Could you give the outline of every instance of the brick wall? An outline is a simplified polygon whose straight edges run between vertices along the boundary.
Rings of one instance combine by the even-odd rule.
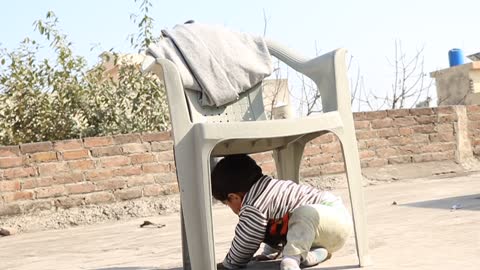
[[[17,146],[0,146],[0,215],[12,215],[45,209],[66,208],[89,204],[107,203],[178,192],[173,161],[172,142],[168,132],[163,133],[133,134],[62,141],[25,144]],[[362,167],[377,167],[391,164],[448,160],[460,161],[461,158],[480,154],[480,106],[453,106],[433,108],[407,109],[354,113],[354,117]],[[302,177],[312,177],[343,172],[343,161],[338,140],[333,134],[327,134],[313,140],[306,146],[301,171]],[[271,153],[262,153],[254,156],[266,173],[274,173],[275,167]]]
[[[74,140],[25,144],[17,146],[0,146],[0,215],[12,215],[45,209],[60,208],[68,208],[85,204],[95,204],[134,199],[144,196],[155,196],[178,192],[176,181],[172,149],[173,144],[168,133],[161,133],[121,135],[110,137],[85,138],[81,140]]]

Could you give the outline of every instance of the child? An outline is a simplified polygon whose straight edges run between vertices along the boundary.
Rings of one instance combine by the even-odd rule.
[[[235,230],[235,235],[229,252],[219,268],[235,269],[245,267],[259,248],[262,242],[268,243],[262,253],[264,257],[280,251],[274,245],[283,244],[281,270],[299,270],[301,265],[307,267],[315,265],[329,258],[330,254],[338,250],[343,246],[351,231],[351,219],[340,198],[326,191],[320,191],[314,188],[289,181],[277,180],[263,174],[261,169],[252,158],[243,154],[226,156],[215,167],[212,173],[212,191],[214,198],[229,206],[233,212],[239,216],[239,221]]]

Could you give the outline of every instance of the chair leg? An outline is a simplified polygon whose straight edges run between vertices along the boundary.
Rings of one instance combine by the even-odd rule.
[[[183,270],[191,270],[191,264],[189,255],[188,246],[186,235],[185,226],[182,207],[181,207],[180,211],[181,223],[181,229],[182,249],[182,256],[183,266]]]
[[[357,143],[355,137],[353,137],[338,135],[342,145],[342,150],[345,163],[345,169],[348,183],[354,226],[356,241],[357,253],[359,260],[359,264],[361,267],[371,265],[371,259],[369,254],[367,230],[366,225],[366,218],[364,198],[362,188],[362,178],[360,162]]]
[[[185,250],[187,245],[190,265],[192,270],[211,270],[215,269],[214,243],[213,232],[210,183],[209,179],[209,161],[208,152],[203,149],[194,149],[193,145],[184,140],[183,142],[178,144],[175,149],[175,156],[177,164],[177,175],[180,186],[183,222],[187,243],[183,242]]]
[[[305,144],[301,142],[296,142],[289,144],[286,148],[277,149],[273,151],[274,160],[275,160],[278,177],[280,179],[287,180],[291,180],[297,183],[299,182],[299,170],[302,159]]]

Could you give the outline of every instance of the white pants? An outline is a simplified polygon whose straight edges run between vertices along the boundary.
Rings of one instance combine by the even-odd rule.
[[[314,205],[307,205],[299,207],[292,212],[289,220],[287,238],[287,242],[283,251],[283,256],[291,256],[300,255],[303,260],[311,248],[317,248],[322,247],[328,250],[329,254],[338,250],[344,245],[352,230],[352,220],[346,209],[343,205],[335,206],[329,206],[316,204]]]

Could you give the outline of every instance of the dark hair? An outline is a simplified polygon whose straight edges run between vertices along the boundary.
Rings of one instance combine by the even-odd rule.
[[[255,182],[256,182],[263,176],[261,166],[260,168],[252,158],[245,154],[228,155],[224,158],[214,167],[211,178],[212,184],[212,193],[214,198],[221,201],[224,201],[228,199],[228,193],[248,192]]]

